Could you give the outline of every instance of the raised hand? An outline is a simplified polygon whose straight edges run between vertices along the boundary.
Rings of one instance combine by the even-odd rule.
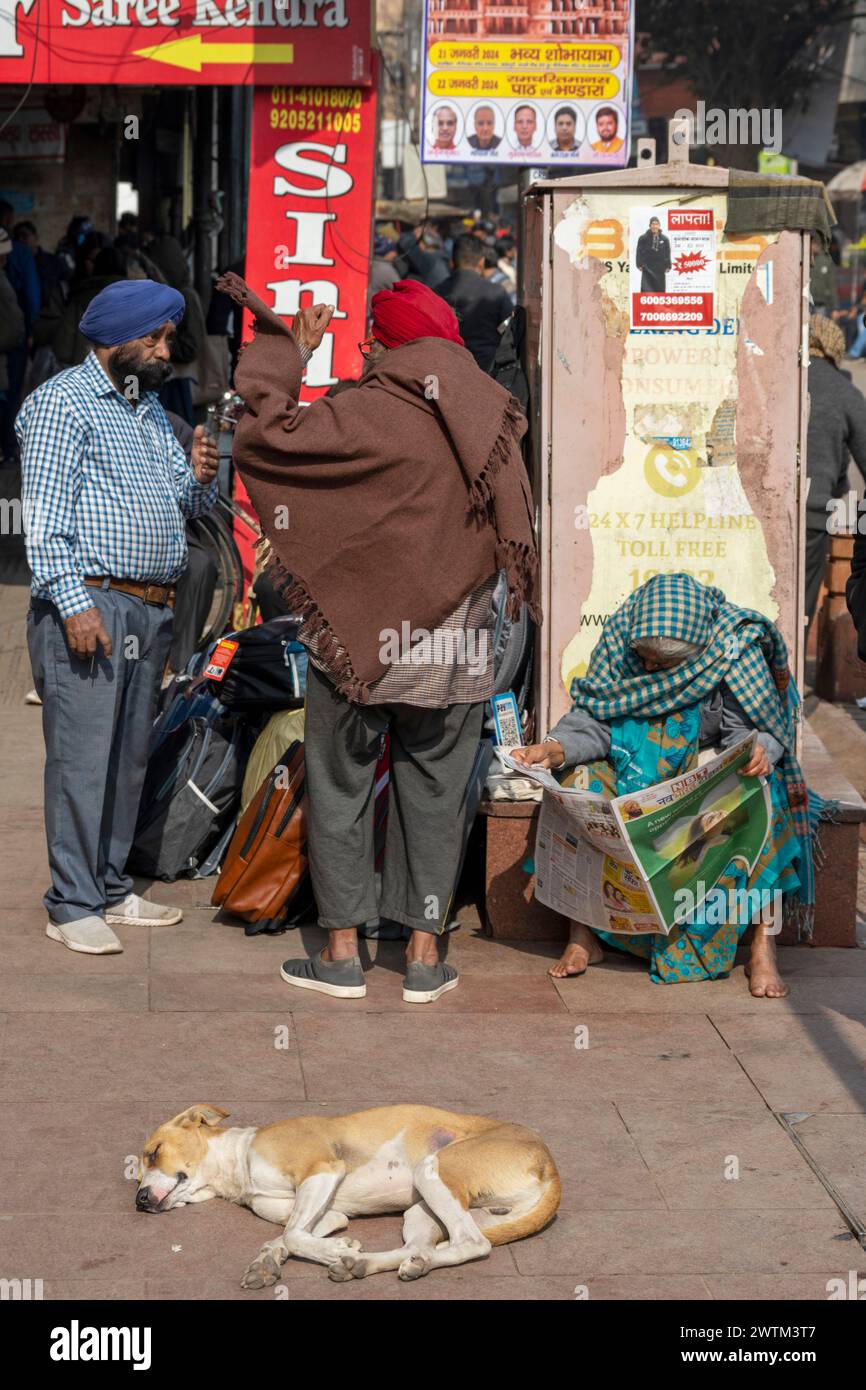
[[[335,311],[335,306],[316,304],[309,308],[299,310],[293,321],[293,333],[300,346],[306,346],[310,351],[314,351],[320,344],[327,328]]]

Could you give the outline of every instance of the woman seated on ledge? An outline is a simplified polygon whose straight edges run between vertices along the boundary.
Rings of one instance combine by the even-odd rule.
[[[766,890],[759,900],[738,892],[733,902],[784,902],[784,912],[809,936],[814,895],[811,829],[820,814],[820,800],[811,805],[794,751],[795,714],[799,698],[788,669],[786,644],[774,624],[758,613],[727,602],[723,593],[681,573],[655,576],[628,598],[607,622],[584,675],[572,683],[573,706],[542,743],[513,751],[516,760],[557,770],[587,765],[588,787],[609,797],[640,790],[696,767],[700,748],[713,745],[729,746],[757,728],[755,751],[742,775],[769,776],[773,816],[769,837],[751,875],[731,863],[717,885],[728,894],[744,888]],[[730,972],[739,941],[750,925],[734,907],[727,921],[707,923],[700,907],[667,935],[624,936],[596,930],[572,921],[569,945],[549,974],[557,978],[580,974],[603,957],[600,940],[649,960],[651,979],[663,983],[717,978]],[[753,925],[750,960],[746,970],[753,996],[780,998],[788,993],[777,968],[774,936],[782,926],[767,907]]]

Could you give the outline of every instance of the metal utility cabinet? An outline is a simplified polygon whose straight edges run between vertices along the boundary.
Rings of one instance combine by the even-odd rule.
[[[726,236],[728,170],[680,162],[533,184],[525,201],[526,302],[529,314],[529,360],[535,408],[533,450],[543,572],[544,626],[539,639],[537,726],[542,735],[567,707],[570,679],[583,672],[606,616],[653,573],[683,570],[722,589],[733,602],[757,609],[778,623],[790,647],[792,670],[802,680],[802,623],[809,237],[792,231]],[[677,329],[630,328],[630,268],[635,230],[672,209],[699,209],[715,231],[710,327]]]
[[[527,363],[532,403],[531,465],[538,511],[544,617],[537,641],[534,739],[541,738],[570,706],[570,681],[583,672],[607,617],[653,573],[683,571],[724,591],[732,602],[761,611],[778,624],[789,646],[792,670],[802,689],[808,342],[809,236],[788,230],[727,235],[728,170],[690,164],[682,145],[674,163],[533,183],[524,197],[523,298],[528,314]],[[808,785],[838,804],[838,818],[822,834],[827,866],[818,869],[814,944],[854,946],[859,823],[866,817],[863,801],[808,728],[799,742]],[[552,938],[566,934],[567,923],[534,900],[532,885],[535,805],[486,802],[486,929],[496,937]],[[650,315],[637,274],[636,242],[657,218],[668,230],[691,224],[705,229],[691,243],[711,249],[711,273],[702,268],[702,293],[692,296],[702,327],[636,327]],[[665,292],[695,266],[692,251],[680,250],[676,275],[664,279]],[[689,247],[681,232],[670,243]]]

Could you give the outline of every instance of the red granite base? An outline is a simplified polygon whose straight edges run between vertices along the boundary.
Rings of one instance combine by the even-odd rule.
[[[568,939],[568,919],[535,901],[533,890],[534,841],[538,807],[535,803],[494,803],[485,813],[487,831],[485,884],[486,934],[499,939],[552,941]],[[856,914],[859,826],[855,821],[822,825],[823,865],[816,868],[816,909],[812,945],[818,947],[854,947],[856,943]],[[778,940],[784,945],[796,944],[796,931],[785,927]]]

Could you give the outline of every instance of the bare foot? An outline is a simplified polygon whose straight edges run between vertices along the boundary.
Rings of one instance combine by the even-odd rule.
[[[600,962],[603,958],[603,949],[594,934],[583,924],[571,924],[571,938],[559,961],[549,969],[548,975],[555,979],[577,976],[585,972],[589,965]]]
[[[789,988],[782,979],[778,969],[774,938],[764,932],[760,922],[756,928],[749,962],[745,969],[745,973],[748,980],[751,994],[756,997],[767,998],[782,998],[788,995]]]

